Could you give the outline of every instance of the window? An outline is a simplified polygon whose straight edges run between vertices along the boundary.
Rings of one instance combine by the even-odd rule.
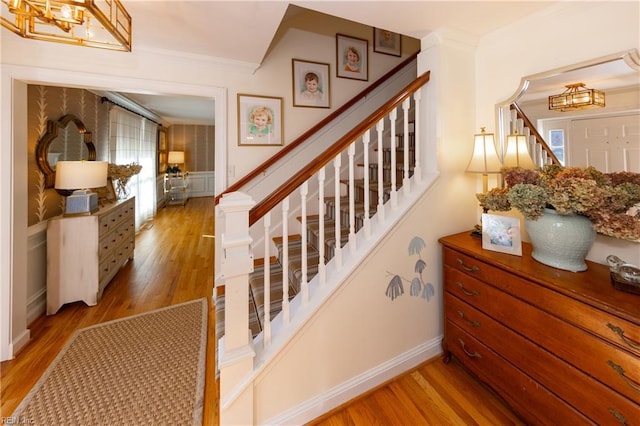
[[[565,143],[564,130],[560,129],[549,130],[549,135],[548,139],[550,148],[554,154],[563,166],[565,165]]]

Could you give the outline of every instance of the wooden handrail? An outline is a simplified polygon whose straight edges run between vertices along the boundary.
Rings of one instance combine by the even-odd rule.
[[[561,165],[560,161],[557,158],[551,149],[547,144],[543,138],[539,133],[536,128],[528,118],[518,104],[514,102],[511,106],[511,109],[515,110],[518,118],[522,119],[525,126],[529,128],[531,133],[534,137],[537,143],[539,143],[542,147],[542,148],[552,160],[553,164]]]
[[[230,186],[220,194],[215,197],[215,204],[217,205],[220,199],[225,193],[234,192],[238,190],[259,176],[275,163],[315,134],[358,102],[370,94],[374,90],[385,82],[403,68],[417,58],[418,52],[416,52],[402,62],[344,104],[283,148],[246,175]]]
[[[354,141],[361,136],[418,89],[428,82],[430,78],[430,71],[427,71],[399,92],[392,98],[341,138],[312,161],[263,200],[256,204],[249,213],[249,225],[251,226],[283,200],[296,189],[342,152]]]

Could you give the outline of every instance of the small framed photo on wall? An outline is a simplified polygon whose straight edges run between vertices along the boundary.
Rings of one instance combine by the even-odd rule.
[[[522,252],[521,234],[520,227],[520,222],[518,218],[484,213],[482,216],[482,245],[483,249],[521,256]]]
[[[292,59],[293,103],[293,107],[307,107],[330,108],[330,68],[329,64],[296,59]]]
[[[380,53],[400,57],[401,55],[401,43],[402,39],[401,34],[395,33],[390,31],[377,28],[373,28],[373,52]]]
[[[283,135],[283,98],[257,95],[237,94],[238,116],[238,146],[275,146],[284,144]]]
[[[336,61],[337,77],[344,78],[368,81],[368,40],[356,38],[340,34],[336,34]]]

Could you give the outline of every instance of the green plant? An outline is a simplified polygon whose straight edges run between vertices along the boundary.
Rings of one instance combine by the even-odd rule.
[[[530,170],[517,167],[503,168],[501,172],[505,182],[505,188],[495,188],[483,194],[476,194],[481,206],[487,210],[508,211],[514,208],[521,212],[525,219],[536,220],[542,215],[545,208],[551,208],[564,215],[575,214],[586,216],[593,222],[596,232],[618,238],[636,240],[640,239],[640,173],[623,172],[603,173],[592,167],[563,167],[555,165],[546,165],[542,169]]]

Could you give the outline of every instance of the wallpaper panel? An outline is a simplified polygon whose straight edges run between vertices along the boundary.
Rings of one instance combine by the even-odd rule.
[[[195,172],[210,171],[214,171],[214,153],[215,147],[214,126],[200,125],[185,125],[179,124],[168,127],[168,138],[169,150],[174,151],[185,151],[185,164],[183,170]]]
[[[63,214],[63,199],[53,188],[45,189],[44,184],[44,176],[37,165],[35,156],[36,146],[39,139],[46,132],[47,120],[57,120],[64,115],[73,114],[83,122],[88,131],[92,133],[93,142],[96,148],[98,160],[108,161],[108,132],[109,104],[100,102],[100,97],[84,89],[80,89],[38,85],[28,85],[28,127],[27,131],[28,157],[28,225],[30,226],[46,220],[51,217]],[[75,124],[71,123],[65,129],[61,129],[54,143],[52,151],[60,153],[58,160],[69,159],[75,155],[86,155],[86,149],[76,130]]]

